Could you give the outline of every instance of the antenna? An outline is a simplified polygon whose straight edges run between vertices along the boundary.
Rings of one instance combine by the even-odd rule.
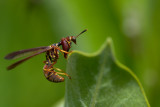
[[[80,35],[87,31],[89,29],[86,29],[84,30],[79,34],[76,36],[76,38]]]

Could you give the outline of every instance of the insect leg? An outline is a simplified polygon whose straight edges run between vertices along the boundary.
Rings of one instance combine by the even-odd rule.
[[[54,67],[52,67],[58,71],[63,72],[64,72],[64,71],[58,68]]]
[[[54,69],[61,72],[66,73],[64,71],[58,68],[52,66],[52,68],[49,68],[46,70],[50,71],[54,70]]]
[[[63,50],[56,46],[51,46],[53,47],[61,52],[68,54],[72,52],[68,52],[64,50]]]
[[[64,73],[63,71],[57,68],[56,68],[56,70],[61,71],[61,72],[56,72],[56,74],[64,75],[67,76],[68,78],[71,79],[71,76],[69,76],[67,73]],[[43,69],[44,71],[53,72],[54,68],[50,68],[50,69]],[[63,73],[61,73],[62,71]]]
[[[55,72],[58,74],[67,76],[70,80],[71,78],[71,76],[70,76],[66,73]]]

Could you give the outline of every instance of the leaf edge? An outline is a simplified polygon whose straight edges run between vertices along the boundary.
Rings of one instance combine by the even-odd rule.
[[[100,55],[101,53],[105,48],[105,47],[109,46],[110,50],[111,51],[113,60],[117,66],[129,73],[136,81],[138,84],[143,95],[145,100],[148,107],[151,107],[148,100],[143,87],[140,81],[136,75],[135,76],[134,72],[131,72],[133,71],[126,66],[120,62],[118,60],[116,57],[114,50],[114,48],[112,38],[108,37],[101,47],[100,48],[100,49],[93,53],[87,53],[80,51],[76,51],[78,50],[71,51],[73,52],[69,54],[67,60],[71,57],[71,55],[75,53],[88,57],[92,57]]]

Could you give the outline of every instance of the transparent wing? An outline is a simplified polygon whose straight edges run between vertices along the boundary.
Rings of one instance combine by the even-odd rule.
[[[31,54],[33,54],[48,48],[48,46],[42,46],[44,47],[39,47],[28,49],[17,51],[9,54],[5,56],[5,59],[11,60],[9,59],[14,59],[25,56]]]
[[[50,47],[46,47],[48,48],[43,49],[40,51],[34,54],[23,59],[14,63],[6,68],[9,70],[10,70],[14,68],[25,61],[35,56],[47,51],[53,49]]]

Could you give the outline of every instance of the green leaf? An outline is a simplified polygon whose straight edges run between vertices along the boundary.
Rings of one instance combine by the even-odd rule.
[[[72,80],[66,79],[66,99],[65,106],[68,107],[82,107],[80,106],[87,107],[115,107],[119,106],[126,107],[142,107],[150,106],[145,94],[145,93],[140,82],[134,73],[129,69],[120,63],[118,62],[113,53],[112,48],[112,43],[111,39],[108,39],[102,48],[97,53],[93,54],[88,54],[75,51],[70,55],[68,59],[67,72],[72,78]]]

